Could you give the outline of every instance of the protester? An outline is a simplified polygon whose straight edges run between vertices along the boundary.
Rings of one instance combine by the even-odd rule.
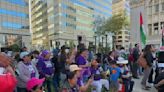
[[[11,60],[6,55],[2,53],[0,53],[0,91],[3,92],[13,92],[16,86],[17,81],[16,80],[15,76],[14,71],[10,65]]]
[[[77,85],[77,77],[75,72],[68,72],[67,75],[67,77],[64,83],[61,87],[61,91],[59,92],[79,92],[79,89]]]
[[[67,73],[66,69],[67,57],[67,55],[69,51],[65,45],[64,44],[61,48],[61,50],[58,56],[58,60],[59,64],[58,66],[60,73],[60,84],[63,85],[64,81],[66,78],[66,71]]]
[[[53,56],[51,60],[53,64],[55,69],[54,73],[53,80],[55,91],[56,92],[58,92],[60,85],[60,68],[62,67],[59,66],[60,62],[58,62],[58,52],[55,52],[54,54],[53,52]]]
[[[88,83],[84,83],[82,78],[82,74],[83,72],[82,68],[80,68],[75,64],[71,64],[69,68],[69,69],[71,72],[75,72],[78,79],[77,84],[79,88],[80,92],[86,92],[91,84],[93,80],[94,79],[90,79],[86,82]]]
[[[125,58],[119,57],[117,63],[119,67],[121,70],[122,76],[121,76],[123,83],[125,86],[125,92],[132,92],[133,91],[134,81],[131,80],[131,76],[132,77],[130,69],[127,67],[128,61],[128,60],[123,59]]]
[[[44,92],[43,82],[45,81],[45,78],[41,79],[35,78],[30,79],[27,83],[26,87],[27,87],[28,92]]]
[[[94,77],[94,80],[92,84],[92,86],[96,87],[96,92],[101,92],[102,91],[102,87],[105,86],[106,90],[109,91],[109,81],[107,79],[103,79],[103,76],[105,76],[105,74],[100,68],[99,64],[96,59],[92,61],[92,64],[90,69],[91,73],[91,75],[95,76]]]
[[[137,61],[139,57],[140,53],[138,52],[140,52],[139,48],[139,44],[135,44],[135,48],[133,50],[133,57],[134,59],[132,72],[133,78],[138,79],[139,79],[138,72],[137,72],[139,68],[138,65]]]
[[[152,54],[153,50],[154,50],[152,45],[146,45],[146,46],[143,53],[143,57],[144,57],[146,61],[147,67],[144,68],[144,76],[141,83],[143,88],[143,89],[148,90],[149,90],[150,87],[146,85],[148,77],[149,77],[152,67],[152,63],[154,59]]]
[[[119,84],[120,80],[119,80],[121,77],[121,71],[119,67],[117,66],[116,61],[112,61],[111,63],[110,72],[110,77],[109,75],[110,83],[110,87],[112,91],[113,92],[118,92],[119,86]]]
[[[17,91],[18,92],[27,92],[26,87],[26,85],[27,81],[34,77],[38,78],[39,76],[38,72],[35,66],[35,64],[34,66],[31,62],[31,55],[27,52],[22,52],[20,53],[20,57],[22,60],[18,63],[17,67],[18,73],[17,80],[18,78]]]
[[[40,52],[36,50],[32,52],[32,62],[36,67],[37,64]]]
[[[44,85],[46,89],[47,87],[48,92],[52,92],[53,87],[52,89],[53,85],[53,81],[54,67],[53,66],[50,58],[51,54],[48,50],[43,50],[40,57],[39,58],[37,65],[38,70],[40,75],[39,78],[45,78],[45,80]]]
[[[115,61],[115,52],[114,51],[110,51],[104,61],[104,70],[107,70],[110,65],[110,61],[111,63],[114,59]]]
[[[155,88],[159,91],[157,92],[164,92],[164,71],[162,70],[163,71],[159,73],[159,77],[158,75],[154,82],[154,84]]]
[[[79,67],[84,69],[85,70],[82,76],[83,76],[83,80],[85,83],[90,75],[90,71],[89,70],[90,64],[87,60],[88,56],[88,50],[85,48],[81,48],[80,50],[80,54],[76,59],[76,63]]]

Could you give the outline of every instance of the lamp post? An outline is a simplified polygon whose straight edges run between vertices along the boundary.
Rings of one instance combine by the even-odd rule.
[[[102,47],[103,49],[104,38],[102,35]]]
[[[97,41],[97,36],[95,34],[94,38],[95,36],[95,54],[96,52],[97,46],[96,39]]]
[[[107,41],[108,37],[107,39],[108,35],[107,34],[105,35],[106,41],[106,49],[107,47]]]

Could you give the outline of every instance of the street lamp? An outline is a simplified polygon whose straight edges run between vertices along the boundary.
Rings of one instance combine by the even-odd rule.
[[[105,33],[106,41],[106,52],[107,50],[107,41],[108,37],[107,39],[108,35],[106,34]]]
[[[95,54],[96,52],[97,47],[96,44],[97,46],[96,39],[97,41],[97,36],[96,35],[94,36],[95,40]]]

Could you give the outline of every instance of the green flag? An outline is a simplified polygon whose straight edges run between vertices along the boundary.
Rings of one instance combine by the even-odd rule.
[[[141,12],[140,15],[140,35],[142,44],[145,45],[146,43],[146,33],[144,29],[143,20]]]

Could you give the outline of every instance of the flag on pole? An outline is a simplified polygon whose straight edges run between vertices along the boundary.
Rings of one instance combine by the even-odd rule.
[[[140,13],[140,35],[142,44],[145,45],[146,43],[146,31],[145,33],[143,22],[142,13]]]

